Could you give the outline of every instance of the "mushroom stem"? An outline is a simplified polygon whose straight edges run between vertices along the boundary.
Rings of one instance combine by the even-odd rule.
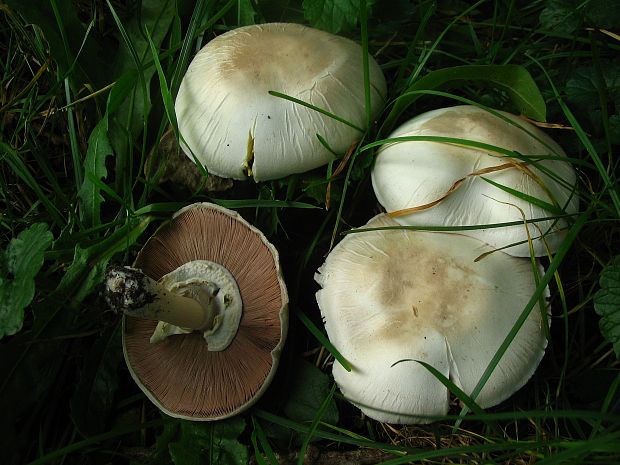
[[[162,321],[173,325],[192,330],[204,330],[212,325],[214,315],[209,304],[212,297],[206,289],[199,292],[196,299],[173,293],[138,269],[129,267],[117,267],[110,270],[106,278],[105,298],[113,310],[135,317]]]

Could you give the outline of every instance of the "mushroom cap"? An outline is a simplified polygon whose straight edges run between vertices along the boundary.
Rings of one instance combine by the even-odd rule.
[[[323,137],[335,153],[342,153],[362,135],[358,130],[302,105],[268,94],[270,90],[277,91],[331,112],[363,129],[366,122],[362,48],[351,40],[298,24],[271,23],[241,27],[224,33],[212,40],[197,53],[183,78],[175,104],[179,129],[183,138],[181,146],[186,154],[193,159],[193,154],[212,173],[225,178],[247,179],[249,166],[255,181],[275,179],[316,168],[333,159],[333,154],[322,145],[316,134]],[[386,82],[381,70],[373,58],[369,57],[371,104],[372,115],[376,116],[385,104]]]
[[[479,255],[490,250],[488,246],[477,239],[457,234],[391,229],[360,232],[347,235],[331,252],[314,277],[321,287],[316,296],[330,341],[353,366],[349,373],[338,363],[333,364],[333,375],[344,396],[371,418],[389,423],[424,423],[447,413],[449,397],[448,389],[415,359],[430,364],[468,394],[472,392],[492,358],[515,323],[536,288],[531,261],[496,251],[475,262]],[[510,396],[530,378],[544,354],[546,339],[540,307],[535,307],[531,312],[475,401],[484,408],[496,405]],[[364,228],[400,226],[383,213],[372,219]]]
[[[438,136],[464,139],[483,143],[517,152],[532,161],[527,167],[530,173],[523,169],[513,168],[489,171],[495,167],[522,160],[479,148],[433,141],[406,141],[387,144],[379,151],[372,172],[372,182],[377,199],[388,212],[392,212],[429,204],[444,197],[458,180],[464,179],[461,185],[440,202],[429,208],[395,218],[401,225],[468,226],[502,223],[552,217],[554,213],[490,184],[484,178],[557,206],[570,215],[578,211],[578,199],[574,192],[576,176],[561,147],[538,128],[509,113],[500,112],[508,121],[475,106],[456,106],[426,112],[406,122],[392,133],[389,138],[408,136]],[[514,256],[530,256],[526,224],[505,227],[469,230],[462,233],[479,239],[497,248],[519,243],[502,250]],[[567,224],[563,218],[532,223],[528,225],[535,256],[542,256],[555,251],[564,237]],[[559,157],[536,161],[535,155]],[[482,174],[469,176],[477,171]]]
[[[149,239],[137,256],[134,266],[152,278],[157,280],[184,264],[194,260],[208,260],[225,266],[237,282],[243,303],[243,311],[237,334],[231,344],[224,350],[217,352],[209,351],[201,332],[172,336],[156,344],[151,344],[149,340],[156,326],[156,321],[125,316],[123,330],[123,346],[125,358],[133,379],[152,402],[165,413],[174,417],[193,420],[216,420],[234,415],[252,405],[267,388],[275,373],[288,328],[288,296],[280,270],[277,251],[259,230],[252,226],[235,212],[213,204],[197,203],[181,209]]]

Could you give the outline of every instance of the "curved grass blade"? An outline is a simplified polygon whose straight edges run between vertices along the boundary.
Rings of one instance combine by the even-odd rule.
[[[115,428],[114,430],[87,438],[81,441],[76,442],[48,453],[37,459],[28,463],[27,465],[42,465],[64,457],[68,455],[79,451],[93,445],[112,439],[140,431],[161,426],[170,422],[175,422],[178,420],[164,419],[160,419],[134,425],[128,425]]]
[[[588,210],[580,214],[575,222],[570,228],[564,241],[556,253],[544,275],[540,279],[539,284],[517,320],[500,346],[492,358],[480,379],[472,391],[470,397],[475,400],[485,385],[509,346],[535,306],[540,300],[546,288],[549,284],[578,234],[582,229],[591,213],[592,205]],[[469,409],[466,405],[460,412],[461,419],[457,420],[455,427],[461,424],[462,418]]]
[[[312,334],[334,357],[342,366],[346,370],[349,372],[353,369],[350,364],[339,352],[322,332],[302,311],[294,312],[301,321]]]
[[[320,408],[319,408],[307,433],[306,434],[299,452],[297,463],[297,465],[303,465],[304,463],[307,448],[317,429],[321,419],[323,415],[331,401],[334,394],[336,388],[336,384],[334,383],[331,388],[329,392],[321,404]]]
[[[363,129],[348,121],[341,117],[321,108],[311,104],[304,101],[280,92],[271,90],[267,92],[273,96],[281,98],[303,106],[318,112],[333,119],[346,125],[363,133],[364,131]]]
[[[382,127],[381,133],[385,133],[391,129],[399,116],[421,96],[413,91],[428,90],[469,81],[489,82],[507,93],[520,112],[527,116],[537,120],[544,121],[546,117],[546,106],[543,98],[535,82],[527,70],[519,65],[506,64],[508,65],[465,65],[440,69],[429,73],[412,84],[403,95],[397,98]]]

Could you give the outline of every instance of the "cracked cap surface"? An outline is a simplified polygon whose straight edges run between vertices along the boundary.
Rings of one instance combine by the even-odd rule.
[[[194,58],[181,84],[175,105],[180,132],[186,142],[181,144],[185,153],[193,159],[192,153],[215,175],[235,179],[245,179],[250,175],[257,181],[281,178],[290,174],[303,172],[325,164],[334,157],[320,142],[316,135],[322,136],[336,153],[343,153],[361,135],[359,131],[307,107],[269,94],[269,90],[283,93],[333,113],[361,128],[365,127],[364,88],[362,49],[357,43],[345,38],[297,24],[270,23],[241,27],[227,32],[210,41]],[[372,116],[376,116],[383,107],[387,91],[385,79],[375,60],[369,56]]]

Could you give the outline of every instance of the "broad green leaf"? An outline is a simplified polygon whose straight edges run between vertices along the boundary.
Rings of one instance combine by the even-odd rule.
[[[54,293],[56,295],[71,296],[74,302],[78,303],[94,290],[96,285],[100,282],[108,262],[116,253],[126,252],[142,234],[147,227],[154,218],[150,216],[142,216],[130,220],[124,225],[99,242],[87,248],[76,245],[73,261],[66,271]]]
[[[127,99],[129,94],[132,92],[138,81],[138,72],[135,70],[129,70],[123,74],[117,79],[112,88],[108,97],[107,106],[107,114],[114,114],[125,102]]]
[[[581,30],[584,25],[602,28],[615,28],[620,22],[620,10],[617,1],[609,0],[590,0],[586,1],[576,0],[549,0],[540,15],[539,19],[541,27],[546,30],[566,34],[572,34]]]
[[[179,441],[169,443],[169,451],[174,465],[199,465],[207,463],[226,465],[247,465],[249,457],[248,447],[240,443],[237,439],[245,428],[245,420],[241,417],[237,416],[225,420],[207,423],[183,421],[181,424]]]
[[[546,30],[551,31],[569,34],[573,33],[581,26],[582,18],[577,8],[580,2],[575,0],[549,0],[540,15],[539,19],[541,27]]]
[[[314,419],[323,402],[329,394],[332,383],[328,375],[323,372],[313,365],[304,360],[300,360],[292,377],[290,389],[284,409],[286,416],[293,420],[300,422],[308,422]],[[337,424],[339,416],[335,401],[332,398],[322,415],[322,421],[333,424]]]
[[[616,114],[611,115],[609,121],[612,139],[614,139],[614,119],[617,119],[620,111],[620,63],[612,60],[600,60],[600,70],[592,66],[579,67],[574,70],[567,81],[565,89],[567,101],[577,109],[581,115],[581,119],[587,130],[595,137],[600,137],[603,133],[603,115],[601,106],[605,105],[608,112],[615,106]]]
[[[110,235],[94,245],[86,248],[76,245],[74,258],[55,291],[49,294],[41,301],[32,304],[35,319],[31,330],[22,332],[4,344],[0,344],[0,372],[4,374],[0,379],[0,409],[3,413],[3,420],[0,424],[0,437],[9,438],[12,444],[29,438],[23,434],[23,416],[36,413],[41,408],[50,408],[42,402],[47,399],[46,395],[57,380],[61,366],[66,366],[66,357],[59,355],[66,354],[67,335],[82,330],[75,326],[85,324],[75,320],[75,308],[101,281],[106,264],[116,253],[125,252],[141,235],[154,218],[149,216],[143,216],[138,219],[133,219]]]
[[[539,121],[546,121],[546,106],[543,98],[535,82],[527,70],[521,66],[508,64],[509,65],[466,65],[440,69],[429,73],[416,81],[396,100],[394,105],[387,117],[383,127],[390,131],[398,116],[423,95],[415,92],[423,90],[431,90],[439,88],[453,88],[466,81],[473,81],[488,84],[506,92],[512,102],[522,114]]]
[[[118,368],[122,362],[123,358],[121,346],[120,323],[114,327],[108,328],[95,342],[84,358],[82,371],[73,396],[70,403],[72,417],[79,431],[86,436],[103,431],[108,415],[113,404],[114,396],[118,387]]]
[[[620,256],[616,256],[612,263],[603,269],[599,280],[600,286],[600,290],[594,295],[594,307],[596,312],[601,318],[599,322],[599,326],[602,333],[606,340],[612,344],[617,358],[620,359]]]
[[[174,421],[169,421],[164,424],[164,427],[157,437],[153,449],[154,456],[150,462],[154,465],[160,465],[167,464],[165,465],[171,464],[169,448],[169,444],[175,440],[180,429],[182,422]]]
[[[121,76],[127,73],[136,72],[136,84],[128,95],[123,104],[118,106],[114,114],[110,114],[110,123],[108,132],[109,140],[117,155],[116,162],[116,171],[123,174],[117,176],[117,188],[129,189],[132,180],[126,175],[134,163],[131,151],[134,143],[145,129],[145,124],[152,107],[150,89],[150,82],[156,70],[154,66],[145,67],[149,63],[153,61],[148,40],[145,33],[145,28],[149,31],[154,45],[158,48],[168,33],[176,12],[175,0],[144,0],[139,3],[141,10],[128,20],[121,22],[119,17],[117,24],[121,46],[114,65],[114,75]]]
[[[35,223],[12,240],[5,251],[0,251],[0,339],[6,335],[12,335],[21,330],[24,318],[24,310],[31,302],[35,293],[35,277],[43,265],[44,253],[52,243],[53,237],[46,224],[42,223]]]
[[[616,106],[620,107],[620,63],[614,60],[600,61],[601,69],[600,77],[597,70],[591,66],[585,66],[577,68],[572,72],[566,83],[566,95],[568,101],[584,109],[600,107],[599,92],[607,93],[609,98]]]
[[[239,0],[237,4],[237,19],[236,24],[239,26],[251,25],[256,23],[257,12],[254,8],[252,0]]]
[[[92,177],[101,180],[107,178],[107,170],[105,164],[107,157],[113,153],[107,134],[108,126],[108,119],[106,114],[93,129],[88,141],[88,147],[86,157],[84,163],[84,180],[78,194],[81,202],[80,209],[81,217],[83,222],[86,227],[95,227],[101,224],[100,214],[101,204],[104,199],[101,195],[99,187],[92,181]]]
[[[357,24],[360,14],[360,4],[359,0],[304,0],[302,4],[305,18],[315,27],[321,29],[334,33],[349,30]],[[368,0],[367,4],[373,3]]]
[[[585,10],[586,18],[589,24],[599,28],[605,28],[613,30],[617,33],[617,27],[620,22],[620,7],[617,1],[603,0],[591,0],[585,3],[586,12]]]

